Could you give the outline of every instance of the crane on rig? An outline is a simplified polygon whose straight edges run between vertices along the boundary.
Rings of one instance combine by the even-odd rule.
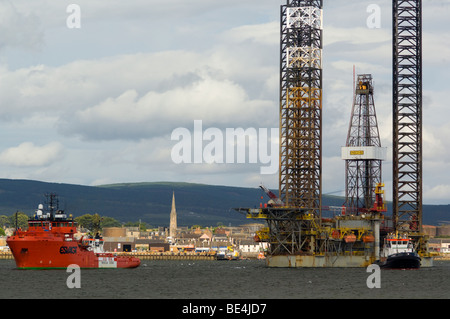
[[[270,199],[268,204],[272,206],[284,206],[284,205],[283,201],[270,190],[267,188],[262,184],[261,183],[260,187],[268,196]]]

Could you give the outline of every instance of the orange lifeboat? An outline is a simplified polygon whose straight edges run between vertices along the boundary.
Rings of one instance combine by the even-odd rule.
[[[366,243],[371,243],[375,241],[375,239],[373,235],[367,235],[363,236],[363,242]]]
[[[354,234],[351,234],[344,236],[344,241],[347,243],[354,243],[356,240],[356,236]]]

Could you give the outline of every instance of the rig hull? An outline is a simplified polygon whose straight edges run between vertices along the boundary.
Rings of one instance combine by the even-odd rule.
[[[343,268],[345,267],[350,268],[366,267],[374,262],[374,258],[363,256],[323,256],[325,255],[318,256],[290,255],[285,255],[283,256],[280,255],[276,256],[266,256],[266,264],[268,267],[301,268],[316,268],[328,267]]]
[[[392,222],[376,209],[372,212],[358,215],[348,215],[342,214],[326,218],[317,217],[309,211],[295,207],[280,207],[267,205],[259,208],[241,208],[235,209],[241,212],[245,212],[248,218],[265,220],[268,226],[257,232],[257,238],[270,244],[266,257],[266,266],[271,267],[300,268],[307,267],[353,268],[366,267],[377,262],[381,256],[381,239],[386,237],[392,230]],[[419,254],[421,258],[421,267],[433,267],[433,260],[425,249],[420,249]],[[422,248],[426,245],[426,239],[419,234],[416,239]]]
[[[268,267],[281,268],[320,268],[324,267],[339,268],[356,268],[367,267],[372,264],[376,263],[375,257],[363,256],[314,256],[292,255],[278,255],[276,256],[266,256],[266,264]],[[430,257],[422,257],[420,263],[420,267],[433,267],[433,259]]]

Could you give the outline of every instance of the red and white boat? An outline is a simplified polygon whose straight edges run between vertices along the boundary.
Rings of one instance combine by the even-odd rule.
[[[35,269],[66,268],[70,265],[76,265],[82,268],[134,268],[140,266],[140,259],[135,257],[127,256],[120,256],[116,253],[103,251],[103,239],[98,236],[95,238],[82,238],[77,240],[75,236],[77,229],[77,223],[71,218],[67,218],[63,211],[57,210],[53,210],[52,205],[49,205],[50,209],[48,213],[44,213],[42,205],[39,205],[36,215],[28,220],[28,230],[17,229],[13,234],[7,238],[7,243],[13,254],[16,264],[19,269]]]

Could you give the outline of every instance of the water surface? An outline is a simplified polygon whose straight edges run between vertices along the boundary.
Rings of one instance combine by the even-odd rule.
[[[63,270],[17,270],[13,260],[0,260],[0,277],[1,281],[0,298],[54,299],[59,298],[77,299],[81,298],[134,299],[299,299],[341,298],[362,299],[393,298],[399,299],[430,298],[450,298],[450,261],[435,261],[435,267],[415,270],[381,270],[381,288],[368,289],[367,280],[370,274],[363,268],[268,268],[263,261],[251,260],[229,261],[142,261],[141,266],[135,269],[81,269],[81,288],[68,289],[67,280],[71,274]]]

